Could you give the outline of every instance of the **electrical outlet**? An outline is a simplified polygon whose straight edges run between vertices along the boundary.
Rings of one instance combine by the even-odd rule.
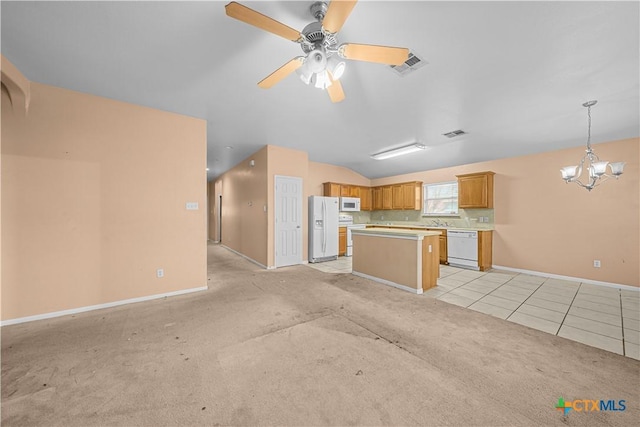
[[[186,210],[197,210],[199,209],[199,205],[198,202],[186,202]]]
[[[601,261],[599,260],[594,260],[593,263],[594,268],[600,268],[601,266]]]
[[[164,276],[164,270],[162,269],[157,269],[156,274],[158,279],[159,278],[163,278]]]
[[[407,216],[405,216],[405,221],[408,221],[409,219],[409,217]]]

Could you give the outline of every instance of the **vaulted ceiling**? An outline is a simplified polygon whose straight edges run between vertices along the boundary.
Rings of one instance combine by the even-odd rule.
[[[361,1],[357,4],[338,36],[338,41],[408,47],[428,64],[402,77],[386,65],[349,60],[341,81],[347,98],[339,103],[331,103],[325,91],[304,85],[293,73],[269,90],[259,88],[256,83],[302,52],[299,45],[226,16],[223,2],[1,2],[1,51],[29,80],[191,116],[207,120],[208,179],[213,179],[268,143],[308,151],[310,160],[345,166],[371,178],[432,169],[584,145],[587,132],[587,114],[581,104],[594,98],[592,143],[640,136],[640,11],[638,2],[505,2]],[[308,10],[312,2],[270,1],[240,2],[299,31],[313,19]],[[374,153],[418,140],[429,148],[411,155],[380,161],[369,158]],[[461,128],[468,134],[450,140],[442,134]]]

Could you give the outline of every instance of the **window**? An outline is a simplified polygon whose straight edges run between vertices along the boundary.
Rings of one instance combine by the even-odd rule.
[[[423,211],[424,215],[458,215],[458,184],[455,180],[454,182],[446,182],[423,185],[423,202],[424,200]]]

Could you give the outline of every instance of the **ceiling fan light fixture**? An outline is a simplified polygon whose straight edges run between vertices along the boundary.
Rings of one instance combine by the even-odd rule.
[[[391,158],[420,151],[426,149],[426,145],[419,143],[414,143],[409,145],[396,148],[375,154],[371,155],[371,158],[378,160],[382,160]]]
[[[327,62],[327,69],[332,75],[334,80],[338,80],[343,75],[345,68],[345,62],[340,59],[338,59],[337,55],[332,55]]]
[[[316,88],[325,90],[324,89],[332,85],[331,80],[330,80],[326,70],[322,71],[314,74],[314,84]]]
[[[307,65],[307,63],[305,59],[303,65],[299,67],[296,71],[302,82],[303,82],[308,85],[310,84],[313,74],[313,73]]]
[[[314,73],[318,73],[326,69],[327,65],[327,60],[326,55],[324,51],[320,49],[317,49],[310,52],[307,56],[306,64],[308,64],[309,69]]]

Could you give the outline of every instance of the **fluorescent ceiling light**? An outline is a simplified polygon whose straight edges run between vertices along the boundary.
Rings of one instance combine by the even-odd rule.
[[[419,143],[415,143],[410,145],[397,148],[371,155],[371,158],[378,160],[381,160],[390,158],[415,152],[426,149],[425,145]]]

